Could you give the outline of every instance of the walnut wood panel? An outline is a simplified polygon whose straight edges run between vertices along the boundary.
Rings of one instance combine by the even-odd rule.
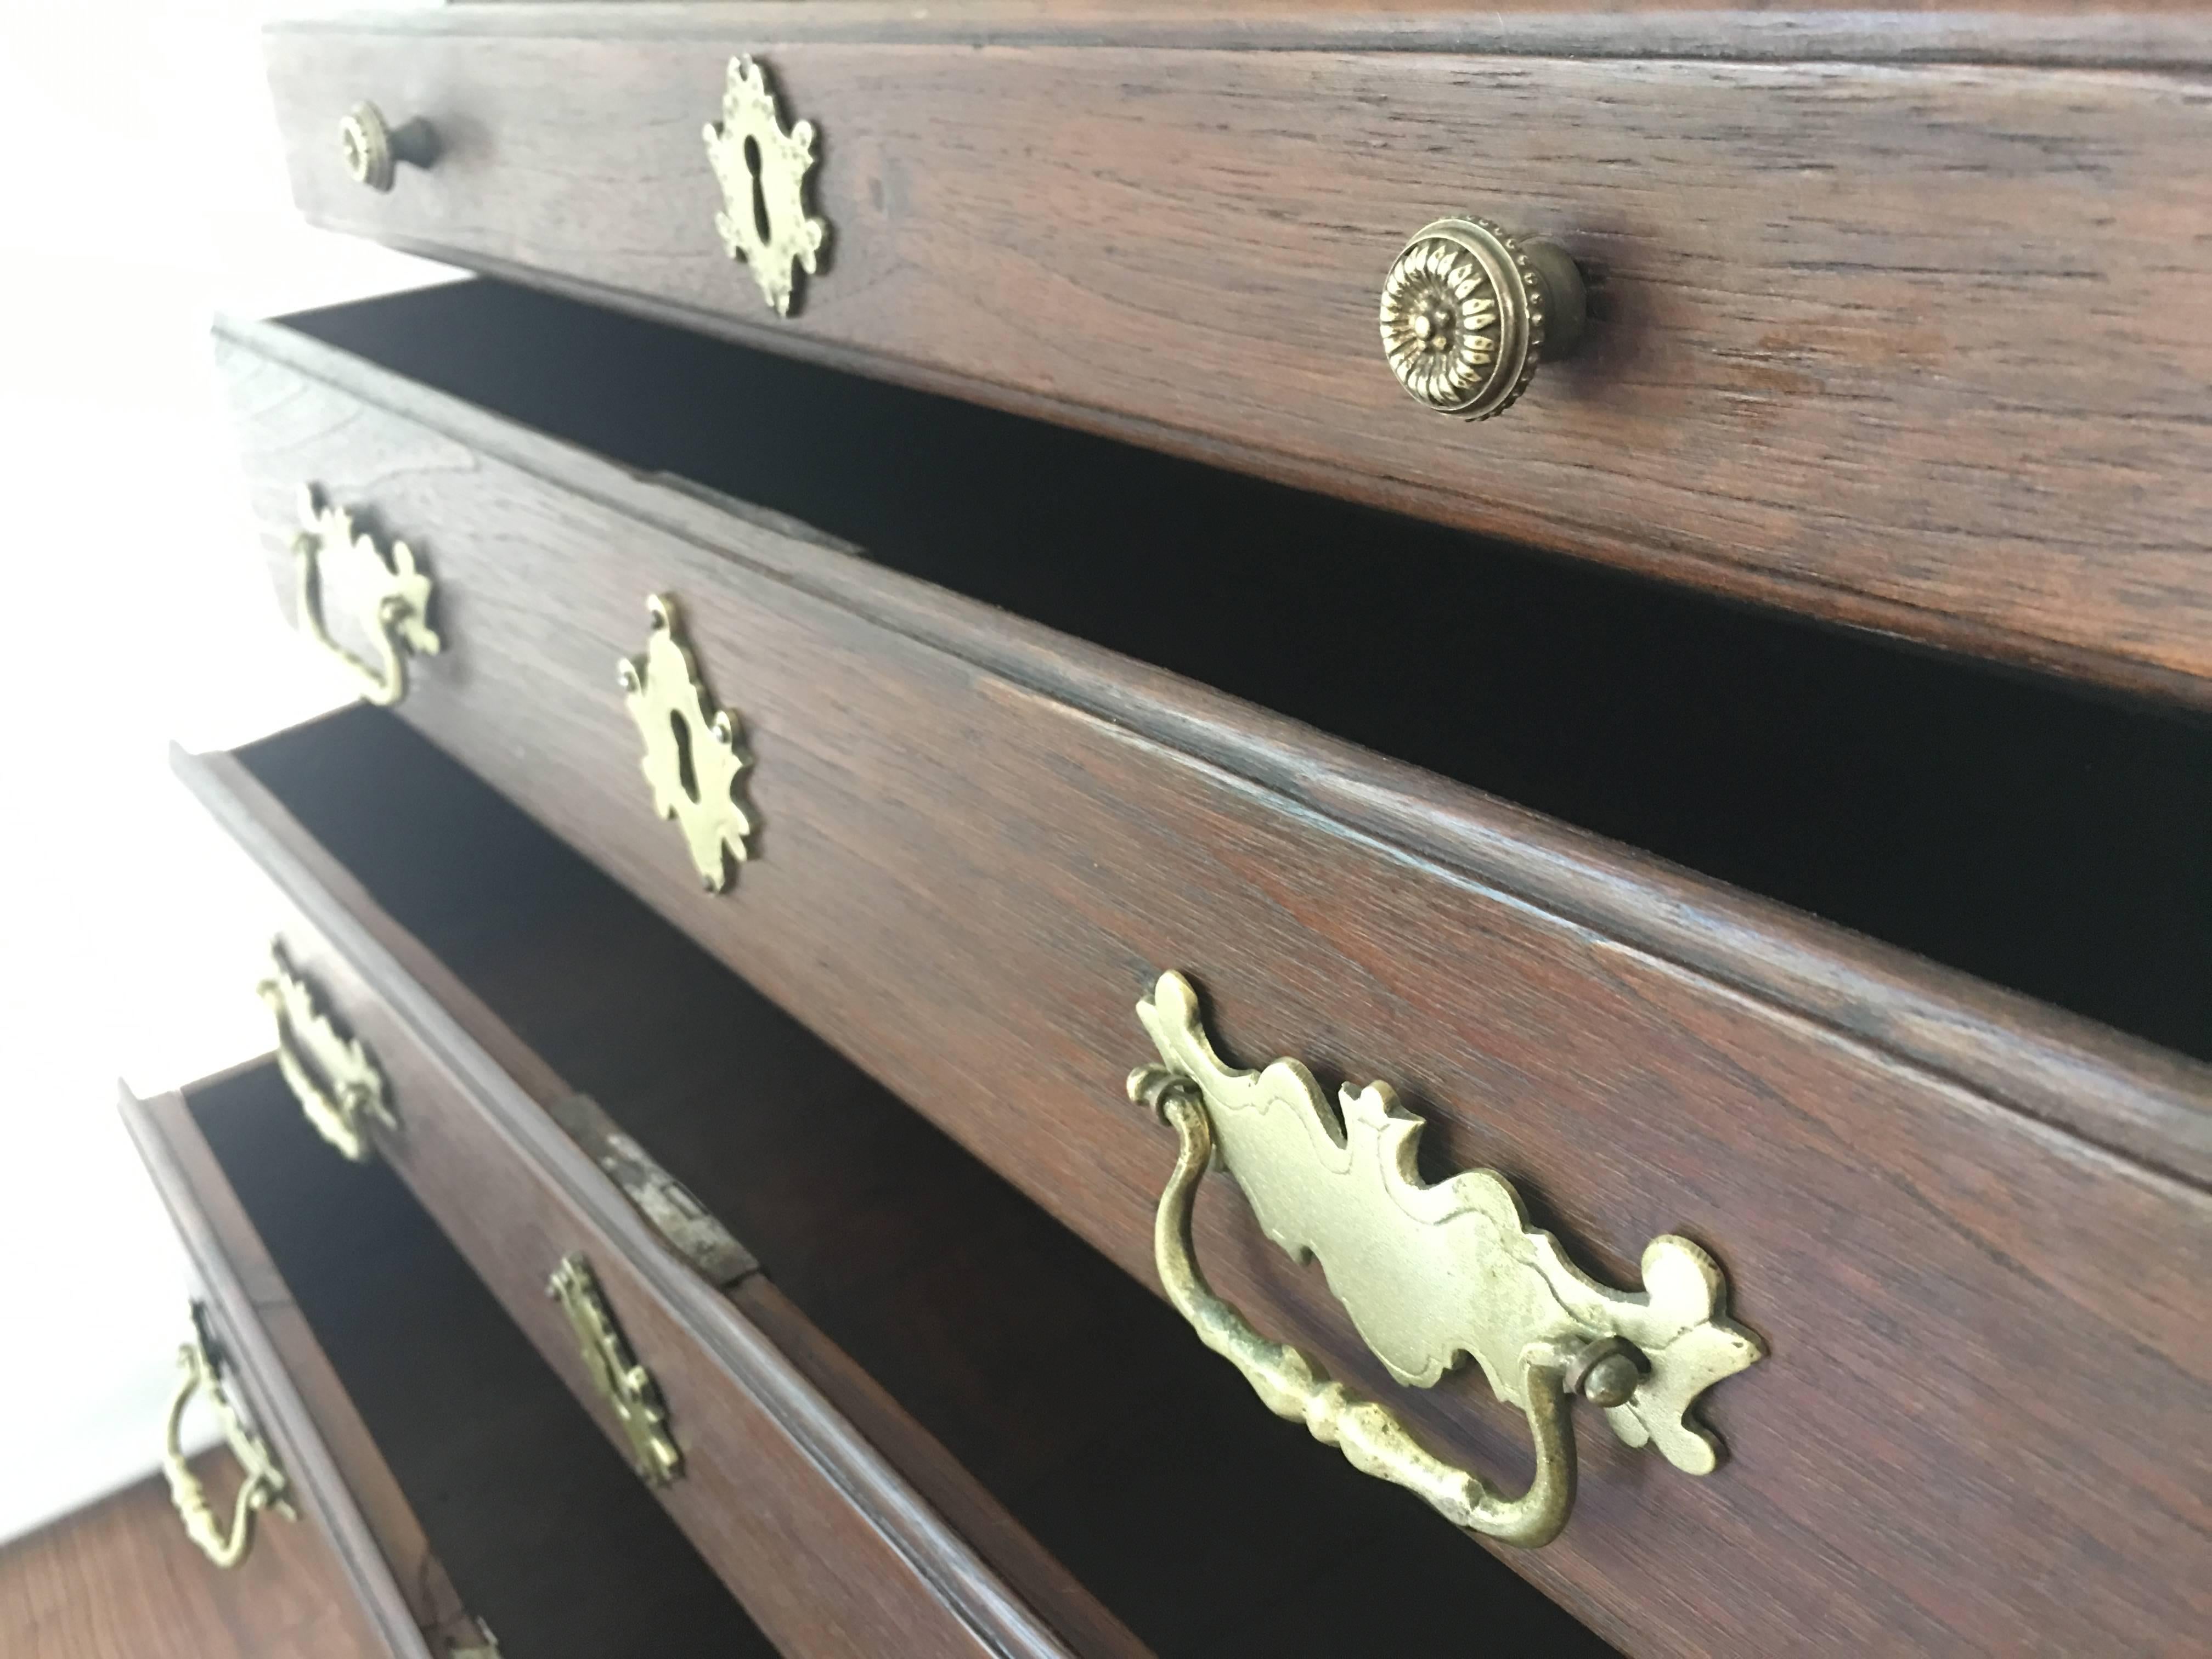
[[[1522,1181],[1586,1260],[1620,1278],[1654,1233],[1684,1230],[1717,1250],[1771,1358],[1717,1391],[1711,1410],[1735,1459],[1703,1482],[1586,1434],[1583,1497],[1564,1539],[1513,1564],[1632,1651],[1773,1653],[1819,1629],[1840,1644],[1985,1650],[2156,1644],[2203,1621],[2209,1341],[2193,1313],[2212,1213],[2201,1184],[2206,1070],[1944,975],[1200,693],[860,564],[790,527],[725,512],[385,385],[415,418],[299,371],[318,352],[248,328],[232,365],[261,515],[281,574],[295,484],[313,477],[433,545],[448,647],[403,705],[405,717],[888,1083],[1126,1267],[1149,1280],[1151,1209],[1170,1160],[1164,1133],[1120,1099],[1121,1075],[1148,1052],[1130,1007],[1163,967],[1191,971],[1237,1060],[1296,1053],[1333,1078],[1388,1077],[1433,1118],[1436,1169],[1490,1163]],[[764,839],[732,894],[704,896],[675,830],[651,815],[611,665],[643,640],[645,593],[677,593],[710,684],[747,721]],[[1200,1205],[1200,1244],[1223,1288],[1358,1384],[1389,1389],[1315,1273],[1266,1249],[1225,1189]],[[1517,1468],[1518,1419],[1461,1379],[1428,1395],[1393,1395],[1432,1437],[1485,1468]],[[2082,1125],[2124,1156],[2052,1126]]]
[[[293,1485],[292,1498],[303,1517],[323,1534],[374,1651],[422,1659],[474,1634],[474,1626],[420,1525],[194,1123],[180,1094],[141,1101],[125,1092],[120,1103],[125,1121],[180,1236],[217,1333],[234,1365],[237,1387]],[[263,1518],[253,1549],[287,1525],[281,1518]]]
[[[398,1134],[380,1137],[380,1151],[618,1446],[627,1443],[594,1390],[566,1317],[545,1293],[552,1267],[573,1251],[589,1261],[634,1350],[659,1382],[686,1468],[659,1495],[672,1515],[781,1650],[793,1655],[1141,1653],[1144,1650],[922,1431],[817,1334],[802,1339],[795,1361],[749,1315],[763,1309],[787,1338],[805,1321],[766,1286],[727,1302],[676,1257],[545,1112],[572,1091],[447,970],[362,896],[341,869],[325,861],[282,884],[319,917],[296,915],[283,933],[289,957],[384,1066],[402,1115]],[[291,871],[290,855],[266,844],[269,823],[284,816],[226,757],[179,764],[257,857]],[[825,1396],[862,1407],[869,1439]],[[1073,1648],[1030,1609],[1029,1600],[1048,1613]],[[950,1529],[945,1516],[969,1523],[974,1540]]]
[[[296,198],[316,222],[513,276],[1464,525],[1850,622],[2202,702],[2212,699],[2212,593],[2200,578],[2212,476],[2202,392],[2212,373],[2201,221],[2212,150],[2201,88],[2189,80],[1976,68],[1901,70],[1326,52],[820,43],[733,8],[618,33],[589,6],[280,30],[269,47]],[[1373,317],[1381,274],[1407,234],[1442,212],[1464,209],[1556,237],[1592,272],[1596,319],[1583,356],[1549,369],[1508,418],[1472,428],[1417,408],[1382,365]],[[817,201],[833,228],[832,259],[789,321],[773,319],[712,231],[719,196],[698,138],[735,49],[766,55],[787,100],[823,133]],[[383,197],[355,186],[338,163],[333,122],[359,97],[439,127],[447,152]]]
[[[162,1480],[156,1474],[0,1548],[0,1649],[15,1659],[368,1659],[390,1651],[363,1628],[349,1586],[315,1533],[276,1522],[264,1528],[246,1560],[230,1572],[213,1569],[184,1533]],[[228,1453],[217,1449],[194,1461],[198,1473],[215,1491],[227,1490]]]

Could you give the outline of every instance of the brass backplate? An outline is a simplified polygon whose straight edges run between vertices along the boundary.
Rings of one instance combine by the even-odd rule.
[[[627,1437],[635,1470],[649,1486],[665,1486],[682,1472],[682,1454],[668,1432],[665,1410],[658,1385],[648,1370],[637,1362],[619,1328],[592,1271],[581,1255],[570,1255],[562,1261],[549,1280],[548,1294],[558,1302],[568,1316],[595,1389],[611,1407]]]

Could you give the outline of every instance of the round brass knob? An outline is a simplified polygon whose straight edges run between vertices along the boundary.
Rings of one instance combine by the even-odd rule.
[[[341,155],[349,174],[357,182],[381,193],[392,190],[399,162],[428,168],[435,156],[435,139],[428,124],[417,118],[396,130],[389,127],[378,107],[365,100],[356,105],[340,124],[339,137]]]
[[[1472,420],[1486,419],[1509,408],[1527,388],[1540,363],[1566,354],[1581,334],[1587,311],[1583,276],[1565,249],[1544,240],[1514,237],[1485,219],[1454,217],[1437,220],[1418,232],[1398,254],[1384,282],[1380,307],[1381,332],[1388,360],[1401,386],[1426,407]]]

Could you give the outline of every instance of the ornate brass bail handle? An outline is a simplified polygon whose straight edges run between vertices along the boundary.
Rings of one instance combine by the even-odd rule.
[[[395,1131],[398,1125],[389,1103],[389,1091],[381,1068],[359,1040],[344,1036],[331,1020],[313,988],[294,971],[280,940],[270,946],[271,971],[256,988],[275,1019],[278,1069],[313,1127],[349,1161],[367,1162],[374,1152],[368,1128],[372,1121]]]
[[[321,505],[311,486],[300,494],[301,529],[293,539],[298,617],[301,631],[339,661],[359,684],[368,702],[387,707],[400,702],[408,690],[407,657],[438,653],[442,643],[428,622],[433,582],[405,542],[394,541],[387,556],[368,535],[357,533],[345,508]],[[323,618],[322,590],[326,568],[343,561],[347,565],[352,588],[362,595],[359,621],[380,647],[376,666],[362,662],[332,640]]]
[[[285,1496],[289,1483],[265,1442],[242,1422],[222,1384],[216,1356],[219,1352],[208,1330],[204,1306],[196,1301],[191,1304],[192,1334],[179,1349],[179,1380],[165,1416],[161,1465],[173,1504],[188,1535],[218,1569],[235,1568],[250,1551],[257,1516],[270,1508],[291,1520],[297,1516]],[[190,1401],[203,1392],[216,1415],[225,1440],[244,1473],[226,1528],[201,1483],[191,1469],[181,1444],[181,1420]]]
[[[1662,1235],[1644,1249],[1643,1291],[1624,1293],[1599,1284],[1567,1261],[1553,1235],[1531,1229],[1515,1189],[1493,1170],[1468,1170],[1434,1188],[1420,1184],[1414,1165],[1422,1120],[1400,1108],[1385,1084],[1341,1091],[1340,1121],[1304,1066],[1285,1058],[1257,1073],[1227,1066],[1211,1047],[1189,981],[1169,972],[1138,1010],[1163,1063],[1138,1068],[1128,1079],[1131,1097],[1156,1109],[1179,1135],[1178,1158],[1155,1216],[1155,1260],[1166,1294],[1208,1347],[1235,1364],[1268,1408],[1339,1449],[1361,1471],[1408,1488],[1461,1528],[1527,1547],[1556,1538],[1571,1513],[1577,1474],[1571,1405],[1577,1395],[1603,1409],[1617,1435],[1632,1445],[1656,1444],[1675,1466],[1702,1475],[1718,1465],[1721,1443],[1688,1414],[1702,1389],[1762,1357],[1757,1340],[1723,1318],[1727,1285],[1717,1263],[1689,1241]],[[1363,1337],[1397,1381],[1425,1388],[1471,1354],[1500,1398],[1523,1408],[1534,1443],[1535,1474],[1518,1498],[1425,1450],[1388,1407],[1355,1397],[1294,1348],[1266,1340],[1209,1286],[1197,1264],[1191,1229],[1196,1188],[1217,1152],[1270,1237],[1297,1259],[1317,1258]]]

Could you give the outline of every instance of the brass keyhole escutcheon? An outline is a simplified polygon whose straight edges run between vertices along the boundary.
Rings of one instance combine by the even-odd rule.
[[[807,176],[815,163],[813,125],[803,118],[785,130],[763,66],[749,56],[738,56],[729,60],[721,121],[706,125],[702,136],[724,201],[714,222],[727,255],[747,264],[768,304],[781,315],[789,315],[796,290],[794,268],[815,274],[829,227],[804,206]]]
[[[756,817],[738,796],[744,774],[752,763],[734,714],[714,703],[683,639],[674,600],[655,594],[647,602],[652,628],[644,655],[619,661],[617,678],[645,750],[641,763],[657,814],[678,821],[704,888],[715,892],[727,886],[732,866],[747,861]]]

